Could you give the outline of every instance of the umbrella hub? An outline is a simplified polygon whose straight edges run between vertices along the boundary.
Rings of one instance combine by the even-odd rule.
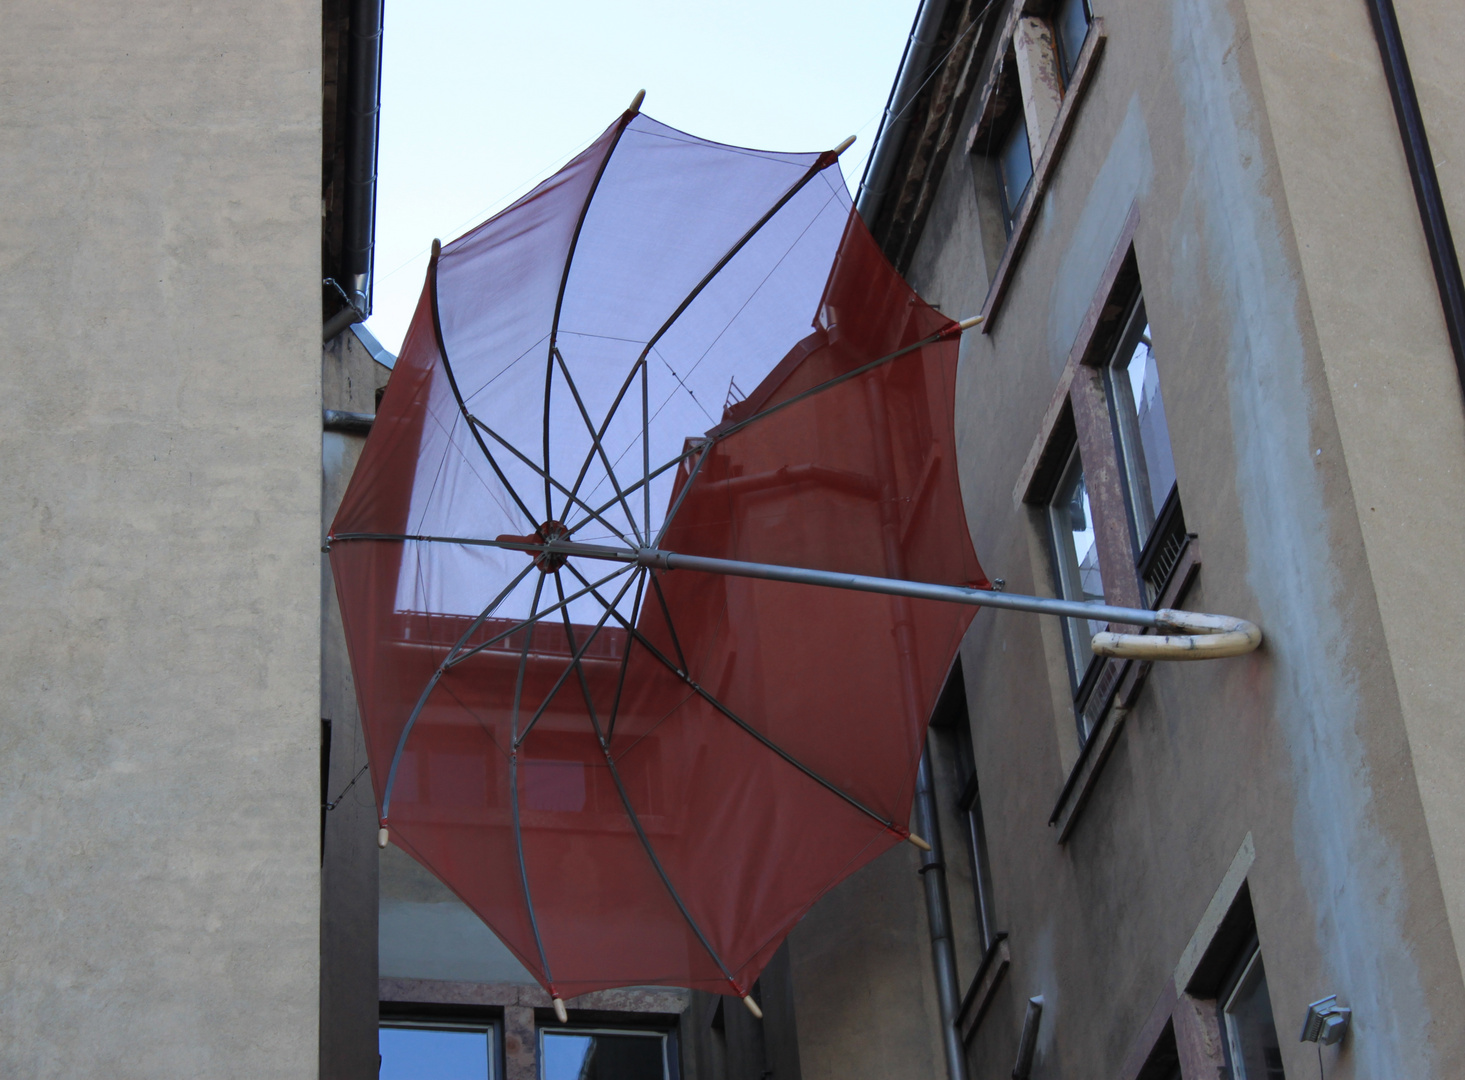
[[[551,519],[538,526],[533,536],[538,543],[548,544],[567,538],[571,532],[564,524],[556,520]],[[568,555],[560,552],[544,551],[534,555],[534,564],[545,574],[556,572],[567,562]]]

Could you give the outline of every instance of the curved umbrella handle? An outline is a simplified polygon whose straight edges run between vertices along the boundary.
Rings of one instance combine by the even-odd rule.
[[[1262,633],[1256,624],[1240,618],[1162,608],[1156,613],[1158,629],[1182,631],[1180,634],[1137,634],[1106,632],[1095,634],[1092,640],[1092,650],[1096,655],[1145,660],[1194,660],[1229,657],[1246,654],[1256,649],[1262,639]]]

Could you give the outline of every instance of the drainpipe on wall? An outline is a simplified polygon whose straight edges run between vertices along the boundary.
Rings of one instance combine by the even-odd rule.
[[[1462,387],[1465,391],[1465,286],[1427,136],[1392,0],[1366,0],[1392,99],[1441,300],[1445,321]]]
[[[923,0],[908,39],[894,86],[889,97],[870,157],[867,161],[856,202],[857,209],[866,224],[872,227],[879,212],[911,118],[910,107],[929,74],[928,67],[940,27],[948,6],[948,0]]]
[[[964,1050],[956,1025],[960,997],[945,872],[943,847],[934,790],[932,760],[928,741],[921,758],[916,785],[915,806],[916,832],[930,843],[931,850],[922,852],[920,872],[923,880],[941,1025],[949,1080],[967,1080]]]
[[[381,45],[384,0],[353,0],[350,17],[346,146],[346,170],[344,199],[343,286],[351,303],[364,317],[371,312],[372,275],[380,97]]]

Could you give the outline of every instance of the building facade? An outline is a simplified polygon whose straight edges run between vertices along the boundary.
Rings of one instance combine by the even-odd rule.
[[[760,1022],[733,1000],[656,986],[586,995],[560,1026],[542,989],[453,894],[394,847],[379,851],[351,678],[321,545],[394,360],[353,322],[368,310],[381,4],[333,0],[319,7],[19,4],[6,21],[4,79],[5,422],[4,810],[6,931],[0,953],[0,1072],[14,1076],[373,1077],[389,1055],[454,1052],[497,1079],[580,1076],[586,1040],[598,1040],[595,1076],[734,1080],[914,1077],[1150,1080],[1447,1077],[1465,1074],[1465,741],[1457,631],[1465,616],[1465,415],[1438,219],[1465,220],[1465,77],[1456,61],[1465,8],[1408,0],[1397,12],[1443,216],[1420,217],[1430,195],[1372,17],[1381,1],[926,0],[921,6],[858,205],[894,265],[944,313],[986,317],[963,341],[956,410],[967,522],[986,570],[1012,591],[1238,614],[1264,628],[1262,650],[1241,659],[1153,664],[1092,659],[1086,624],[990,610],[978,614],[935,713],[914,825],[935,850],[894,849],[819,901],[759,980]],[[1310,1004],[1350,1009],[1341,1041],[1298,1041]]]
[[[966,508],[983,565],[1014,591],[1241,614],[1265,628],[1263,649],[1243,659],[1146,665],[1094,659],[1083,645],[1095,627],[989,611],[975,621],[933,736],[956,969],[958,1064],[928,1052],[923,1069],[973,1077],[1453,1076],[1461,1072],[1461,814],[1458,664],[1430,638],[1458,622],[1462,441],[1461,386],[1433,259],[1368,4],[1068,3],[934,6],[923,87],[877,153],[859,204],[895,264],[943,312],[987,317],[964,341],[957,411]],[[1447,210],[1465,214],[1458,103],[1465,85],[1438,45],[1465,32],[1458,10],[1406,3],[1397,12]],[[790,939],[802,1050],[805,994],[847,1031],[891,1022],[838,974],[854,946],[802,926]],[[1298,1041],[1308,1004],[1333,995],[1352,1015],[1345,1038],[1327,1047]],[[833,1052],[801,1059],[806,1075],[872,1075],[824,1036]]]

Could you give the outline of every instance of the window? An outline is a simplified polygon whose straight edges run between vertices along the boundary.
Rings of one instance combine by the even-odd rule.
[[[1254,944],[1243,955],[1243,960],[1222,998],[1221,1011],[1225,1034],[1226,1055],[1230,1071],[1230,1080],[1285,1080],[1279,1041],[1273,1018],[1265,972],[1259,948]]]
[[[971,867],[979,942],[984,955],[997,939],[986,836],[981,807],[970,727],[964,707],[956,718],[957,768],[960,787],[957,808],[964,827],[964,840]]]
[[[540,1056],[541,1080],[673,1080],[670,1041],[665,1032],[653,1030],[556,1027],[552,1029],[540,1029]]]
[[[1089,496],[1080,449],[1074,444],[1048,506],[1048,514],[1058,589],[1061,596],[1072,600],[1102,602],[1105,598],[1092,502]],[[1070,671],[1074,692],[1078,693],[1095,658],[1089,645],[1093,635],[1105,628],[1105,623],[1092,620],[1064,619]]]
[[[1176,485],[1175,468],[1156,363],[1142,297],[1134,305],[1112,363],[1106,367],[1108,390],[1115,416],[1115,427],[1137,546],[1143,549],[1159,516]]]
[[[1019,116],[1011,125],[1008,133],[1002,143],[996,162],[1003,217],[1009,236],[1014,225],[1021,202],[1033,175],[1033,164],[1026,127]]]
[[[1087,0],[1061,0],[1053,14],[1053,22],[1063,80],[1065,85],[1071,81],[1080,51],[1087,35],[1092,15]]]
[[[1123,482],[1134,548],[1135,562],[1147,606],[1155,606],[1189,540],[1179,498],[1174,460],[1161,387],[1159,367],[1151,339],[1150,326],[1142,294],[1131,302],[1112,359],[1105,367],[1105,389],[1112,414],[1119,469]]]
[[[1047,536],[1055,594],[1065,599],[1139,608],[1178,604],[1199,563],[1182,511],[1162,386],[1163,358],[1155,350],[1132,242],[1138,209],[1132,208],[1066,369],[1018,486]],[[1092,636],[1108,627],[1095,619],[1067,618],[1062,625],[1080,744],[1085,746],[1121,691],[1130,704],[1146,669],[1120,660],[1102,661],[1091,653]]]
[[[380,1080],[496,1080],[498,1058],[495,1027],[488,1024],[461,1024],[399,1021],[379,1027]]]

